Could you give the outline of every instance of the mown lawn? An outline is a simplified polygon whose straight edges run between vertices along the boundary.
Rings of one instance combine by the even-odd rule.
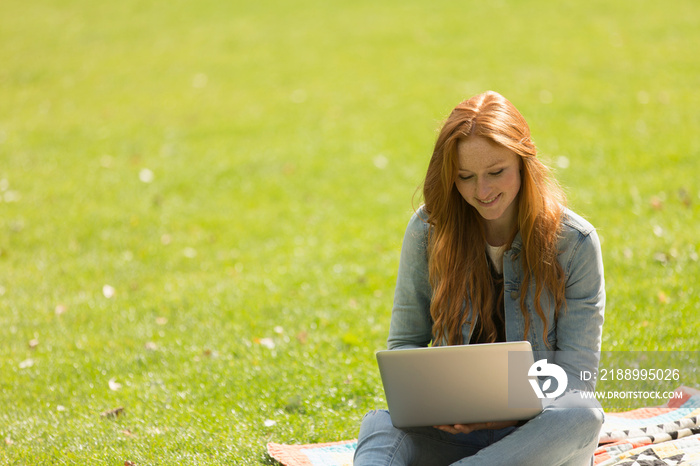
[[[700,351],[700,239],[700,119],[699,4],[693,0],[593,2],[496,1],[492,2],[404,1],[190,2],[5,0],[0,11],[0,463],[31,464],[269,464],[266,442],[305,443],[355,438],[362,414],[385,404],[373,354],[385,345],[402,233],[412,211],[440,121],[462,99],[491,88],[509,97],[527,118],[541,152],[567,190],[570,206],[596,225],[603,242],[608,299],[604,351]]]

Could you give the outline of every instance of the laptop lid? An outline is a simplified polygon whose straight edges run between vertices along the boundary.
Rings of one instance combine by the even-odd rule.
[[[395,427],[410,427],[461,424],[479,422],[531,419],[542,411],[542,404],[528,381],[528,370],[534,362],[530,342],[523,341],[496,343],[378,351],[376,355],[392,422]]]

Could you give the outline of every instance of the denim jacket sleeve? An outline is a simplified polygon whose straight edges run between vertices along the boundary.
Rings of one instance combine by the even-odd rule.
[[[564,268],[566,279],[566,308],[560,311],[556,323],[556,361],[569,375],[569,388],[576,388],[584,390],[594,390],[594,382],[582,382],[578,376],[580,370],[597,371],[599,364],[605,304],[606,299],[602,256],[599,238],[592,226],[570,212],[563,224],[569,227],[575,240],[570,242],[569,246],[560,257],[561,263]]]
[[[429,282],[427,249],[428,233],[428,225],[423,219],[428,217],[423,210],[419,209],[412,217],[406,230],[402,246],[388,340],[388,349],[424,347],[428,345],[432,338],[432,320],[430,316],[430,305],[432,290]]]

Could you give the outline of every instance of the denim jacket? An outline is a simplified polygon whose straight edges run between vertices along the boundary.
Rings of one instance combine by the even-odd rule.
[[[516,236],[509,250],[505,252],[503,260],[505,332],[507,341],[529,340],[536,360],[544,358],[561,366],[569,376],[569,389],[593,390],[594,382],[580,381],[579,371],[586,370],[594,373],[598,370],[605,302],[604,273],[599,239],[593,225],[571,211],[566,209],[560,235],[558,260],[565,274],[566,288],[565,295],[566,305],[554,320],[554,308],[549,304],[549,294],[543,291],[540,302],[548,321],[547,343],[543,338],[544,323],[536,313],[534,304],[535,284],[532,279],[528,290],[521,290],[522,268],[519,256],[522,246],[520,232]],[[388,349],[396,349],[428,346],[432,339],[432,320],[430,315],[431,287],[429,281],[427,247],[428,225],[425,220],[427,216],[422,206],[411,218],[403,240],[388,341]],[[529,334],[524,338],[525,320],[520,308],[520,292],[525,292],[530,322]],[[471,325],[465,324],[462,331],[464,343],[470,341]]]

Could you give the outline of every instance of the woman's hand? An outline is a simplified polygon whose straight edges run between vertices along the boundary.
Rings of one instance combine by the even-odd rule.
[[[444,425],[432,426],[438,429],[453,434],[463,433],[466,434],[477,430],[488,429],[501,429],[506,427],[515,426],[519,421],[496,421],[494,422],[473,423],[467,424]]]

